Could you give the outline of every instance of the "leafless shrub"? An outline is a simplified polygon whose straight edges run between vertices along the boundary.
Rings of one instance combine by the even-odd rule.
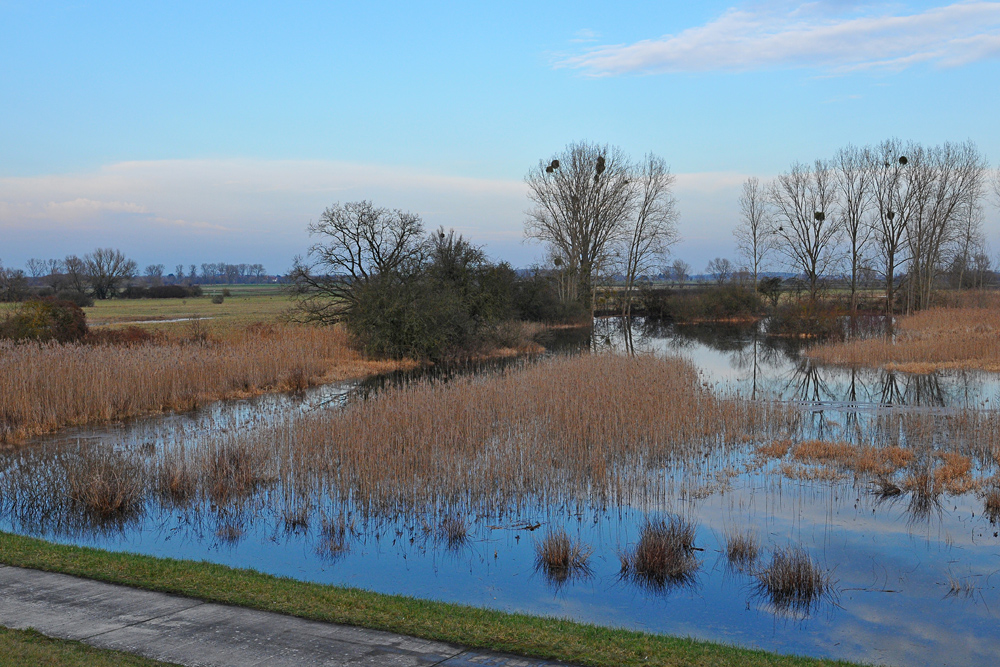
[[[588,560],[592,550],[571,538],[565,530],[560,529],[548,532],[541,541],[535,543],[536,561],[536,570],[542,570],[551,580],[561,583],[575,576],[587,576],[590,572]]]

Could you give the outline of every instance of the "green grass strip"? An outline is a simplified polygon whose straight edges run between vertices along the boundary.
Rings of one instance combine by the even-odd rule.
[[[122,652],[94,648],[76,641],[60,640],[47,637],[33,630],[11,630],[0,626],[0,666],[69,667],[167,667],[172,663],[165,663]]]
[[[97,580],[317,620],[396,632],[426,639],[450,642],[472,647],[599,667],[663,665],[670,666],[791,666],[850,665],[854,663],[782,655],[721,644],[486,609],[305,582],[204,562],[184,561],[55,544],[32,538],[0,532],[0,562],[15,566],[70,574]]]

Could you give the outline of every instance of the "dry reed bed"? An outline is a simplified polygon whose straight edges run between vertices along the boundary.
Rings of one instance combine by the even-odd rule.
[[[30,435],[48,432],[67,426],[111,421],[164,411],[189,409],[205,402],[254,394],[269,390],[296,389],[321,380],[328,381],[356,377],[392,367],[365,361],[348,347],[347,335],[338,329],[288,326],[247,327],[240,335],[230,335],[225,341],[181,342],[154,341],[131,345],[28,344],[16,345],[0,343],[0,442],[13,442]]]
[[[899,319],[894,338],[882,337],[816,345],[806,350],[804,355],[822,363],[839,365],[880,367],[907,372],[926,373],[941,369],[964,369],[1000,372],[1000,303],[992,307],[934,308]]]
[[[699,386],[695,366],[679,358],[630,358],[608,355],[555,359],[506,372],[457,379],[445,384],[419,384],[385,392],[340,411],[307,416],[234,440],[252,448],[272,448],[280,463],[280,479],[303,495],[317,493],[354,506],[365,513],[388,514],[444,504],[493,514],[528,502],[543,505],[572,501],[596,505],[624,505],[664,496],[666,489],[645,474],[675,460],[700,457],[712,447],[787,430],[797,423],[798,412],[781,406],[717,397]]]
[[[437,384],[423,383],[388,390],[338,410],[309,414],[249,432],[231,432],[207,439],[118,452],[84,443],[59,449],[24,448],[4,454],[0,476],[0,505],[29,522],[36,513],[70,523],[82,504],[90,515],[128,514],[135,508],[158,500],[161,507],[268,506],[290,524],[303,524],[317,512],[352,511],[365,518],[392,518],[399,514],[463,518],[472,513],[498,516],[522,508],[577,503],[595,506],[642,504],[666,500],[671,492],[662,479],[687,462],[699,467],[736,443],[774,438],[797,425],[800,413],[786,406],[718,398],[700,385],[693,365],[681,359],[584,356],[556,359]],[[127,460],[143,488],[126,503],[115,503],[116,489],[101,487],[70,504],[67,489],[88,488],[90,472],[106,460]],[[457,533],[455,521],[445,532],[451,542]]]

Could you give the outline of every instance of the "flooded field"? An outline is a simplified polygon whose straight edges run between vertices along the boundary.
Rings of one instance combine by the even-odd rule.
[[[590,339],[564,341],[566,349],[592,348],[602,354],[514,362],[433,380],[406,375],[212,405],[192,413],[91,429],[67,430],[0,455],[0,528],[52,540],[177,558],[202,559],[308,580],[714,640],[784,652],[907,665],[994,664],[1000,645],[995,631],[1000,605],[1000,511],[998,377],[959,371],[925,376],[880,371],[821,368],[799,358],[796,341],[763,337],[752,328],[639,326],[626,332],[616,320],[601,320]],[[572,565],[552,568],[539,559],[552,536],[562,536]],[[621,352],[679,355],[688,361],[629,360]],[[663,528],[659,550],[650,526]]]

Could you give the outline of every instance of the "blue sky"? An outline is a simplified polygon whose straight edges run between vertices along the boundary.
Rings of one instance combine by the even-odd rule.
[[[262,262],[271,271],[283,271],[308,243],[304,227],[330,203],[363,198],[421,213],[428,227],[455,227],[499,257],[524,266],[541,255],[536,247],[522,243],[523,212],[528,205],[521,180],[531,165],[579,139],[617,144],[637,157],[650,150],[664,156],[676,174],[683,238],[674,251],[700,271],[714,255],[734,256],[732,236],[739,185],[747,175],[772,176],[796,161],[825,157],[847,142],[868,143],[894,136],[929,143],[973,139],[994,166],[1000,159],[1000,2],[918,3],[791,2],[505,3],[53,3],[0,1],[0,257],[7,266],[112,245],[145,263]],[[992,207],[986,223],[994,250],[1000,249],[1000,214]]]

